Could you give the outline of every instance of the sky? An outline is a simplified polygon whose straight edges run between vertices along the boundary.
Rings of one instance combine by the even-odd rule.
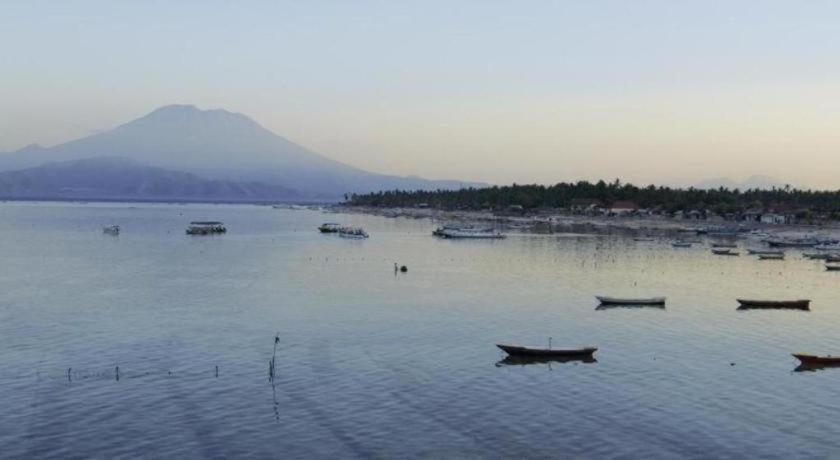
[[[770,175],[799,186],[840,189],[840,1],[600,1],[596,0],[516,1],[178,1],[68,1],[6,0],[0,2],[0,151],[10,151],[32,143],[52,145],[117,126],[166,104],[181,103],[245,113],[280,135],[337,160],[377,172],[500,183],[549,183],[583,179],[616,178],[635,183],[690,183],[713,177],[743,178],[756,174]]]

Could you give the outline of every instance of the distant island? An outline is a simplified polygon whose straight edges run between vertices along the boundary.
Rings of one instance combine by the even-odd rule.
[[[685,189],[651,185],[644,188],[618,181],[606,182],[602,180],[595,183],[584,181],[551,185],[516,185],[429,191],[405,191],[399,190],[349,195],[344,205],[350,206],[381,208],[430,208],[452,211],[469,211],[490,210],[498,213],[517,214],[537,213],[543,210],[564,210],[574,214],[646,216],[658,215],[702,220],[712,218],[735,221],[752,221],[768,223],[816,223],[840,220],[840,191],[802,190],[788,187],[744,190],[723,188],[711,189],[689,188]]]

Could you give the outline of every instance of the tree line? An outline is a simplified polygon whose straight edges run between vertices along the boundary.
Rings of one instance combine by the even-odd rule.
[[[618,201],[630,201],[644,209],[660,209],[666,212],[704,210],[721,214],[745,212],[754,209],[763,210],[769,207],[784,208],[801,213],[817,213],[833,219],[840,219],[840,191],[801,190],[786,186],[782,188],[744,190],[721,188],[715,189],[675,188],[651,185],[643,188],[616,180],[609,183],[602,180],[595,183],[584,181],[573,183],[564,182],[553,185],[525,185],[495,186],[483,188],[468,188],[457,190],[413,191],[395,190],[345,196],[347,204],[353,206],[386,207],[410,207],[425,206],[448,210],[472,210],[509,208],[514,206],[529,210],[544,208],[569,208],[576,199],[599,200],[606,207]]]

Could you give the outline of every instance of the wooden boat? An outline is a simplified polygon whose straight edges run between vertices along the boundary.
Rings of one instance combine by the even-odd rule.
[[[784,254],[759,254],[758,256],[759,260],[783,260],[784,258]]]
[[[712,253],[716,255],[731,256],[738,256],[741,254],[738,252],[730,249],[712,248]]]
[[[507,236],[500,232],[490,228],[485,229],[445,229],[441,231],[441,236],[445,238],[454,239],[503,239]]]
[[[510,366],[522,366],[538,364],[564,363],[571,362],[594,363],[598,362],[591,353],[590,355],[566,356],[540,356],[518,355],[508,355],[503,359],[495,363],[495,367]]]
[[[598,348],[596,347],[588,347],[565,349],[537,347],[533,347],[505,344],[496,344],[496,346],[507,353],[512,356],[547,357],[591,357]]]
[[[221,234],[226,233],[227,229],[222,222],[214,221],[192,221],[186,231],[186,234],[191,235],[200,235]]]
[[[825,265],[826,271],[840,271],[840,265],[827,264]]]
[[[711,244],[712,248],[736,248],[738,244],[732,243],[715,243]]]
[[[784,252],[780,250],[774,250],[752,249],[747,249],[747,253],[751,255],[784,255]]]
[[[760,308],[771,309],[790,309],[809,310],[810,300],[806,299],[794,300],[783,300],[779,301],[775,300],[736,299],[739,304],[741,309],[756,309]]]
[[[665,305],[666,297],[640,298],[618,298],[603,296],[596,296],[596,297],[602,305]]]
[[[840,356],[833,356],[831,355],[821,356],[805,353],[793,353],[792,355],[798,359],[804,365],[840,365]]]
[[[692,243],[688,242],[677,241],[677,242],[672,243],[672,247],[677,248],[688,248],[692,246]]]

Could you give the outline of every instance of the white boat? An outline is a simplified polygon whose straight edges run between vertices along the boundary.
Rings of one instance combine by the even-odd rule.
[[[507,237],[500,232],[493,229],[457,229],[447,228],[440,231],[440,235],[445,238],[468,239],[501,239]]]
[[[343,238],[356,239],[364,239],[370,237],[362,228],[356,227],[341,227],[338,232],[339,236]]]
[[[665,305],[666,297],[638,298],[619,298],[604,296],[595,296],[600,301],[601,305]]]
[[[119,235],[120,231],[121,230],[119,225],[110,225],[103,228],[103,233],[113,235]]]

